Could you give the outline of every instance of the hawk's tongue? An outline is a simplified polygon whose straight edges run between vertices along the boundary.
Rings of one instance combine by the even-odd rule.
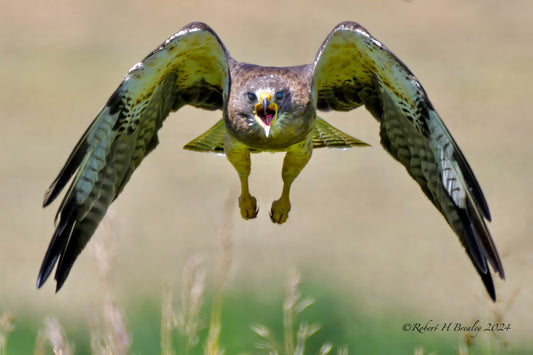
[[[270,114],[266,114],[264,118],[262,118],[263,121],[266,125],[270,125],[273,119],[274,119],[274,115]]]
[[[256,104],[254,109],[255,117],[258,121],[265,132],[266,137],[270,136],[269,135],[270,129],[271,124],[276,120],[278,107],[276,103],[273,103],[269,101],[270,95],[261,95],[262,101]]]

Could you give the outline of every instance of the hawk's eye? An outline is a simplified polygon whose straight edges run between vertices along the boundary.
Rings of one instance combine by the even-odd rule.
[[[247,92],[247,96],[249,100],[253,102],[257,101],[257,96],[253,93],[249,92],[248,94]]]
[[[284,92],[280,91],[276,93],[275,96],[277,100],[281,100],[283,97],[283,93]]]

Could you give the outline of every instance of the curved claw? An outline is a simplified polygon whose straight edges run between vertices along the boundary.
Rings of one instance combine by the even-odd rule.
[[[281,224],[285,223],[288,218],[289,212],[291,208],[291,206],[289,200],[284,199],[280,199],[273,202],[272,205],[270,213],[270,217],[273,223]]]
[[[246,196],[240,196],[238,200],[239,202],[239,206],[241,214],[241,217],[246,220],[255,218],[257,216],[259,209],[257,206],[256,198],[250,195]]]

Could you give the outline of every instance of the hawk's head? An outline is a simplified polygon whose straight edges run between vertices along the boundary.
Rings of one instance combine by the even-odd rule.
[[[284,148],[303,140],[312,129],[315,112],[311,103],[311,92],[308,88],[308,80],[293,74],[286,74],[284,68],[268,68],[268,73],[261,71],[266,68],[254,66],[254,70],[243,80],[233,80],[230,96],[228,102],[228,115],[226,119],[228,130],[234,137],[251,147],[260,149],[269,148],[275,149]]]

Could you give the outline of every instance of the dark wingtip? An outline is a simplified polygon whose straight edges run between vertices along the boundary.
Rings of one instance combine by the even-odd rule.
[[[49,276],[45,276],[40,273],[39,273],[36,284],[36,288],[39,289],[42,287],[42,286],[46,281],[48,277]]]
[[[61,280],[57,280],[55,293],[58,293],[59,291],[62,287],[66,279],[66,277],[59,279]]]
[[[57,259],[57,257],[51,262],[47,262],[45,258],[42,265],[41,266],[41,271],[40,269],[39,274],[37,277],[37,287],[38,289],[42,287],[52,272],[52,268],[53,269]]]
[[[492,300],[492,301],[496,302],[496,294],[493,281],[491,276],[490,271],[486,273],[483,273],[479,272],[479,274],[489,295]]]
[[[57,185],[60,179],[60,174],[53,182],[47,190],[44,195],[43,202],[43,208],[48,206],[51,202],[53,202],[62,189],[64,187],[57,188]]]
[[[42,207],[44,208],[48,206],[51,202],[50,195],[51,192],[49,188],[44,194],[43,203]]]
[[[77,257],[77,253],[74,257],[66,251],[66,256],[63,257],[58,266],[56,270],[55,276],[56,284],[56,293],[61,289],[65,282],[72,268],[73,264]]]
[[[492,217],[489,209],[488,206],[485,201],[485,205],[482,210],[485,218],[488,222],[492,222]]]
[[[505,273],[503,269],[503,265],[498,271],[497,269],[497,273],[498,273],[501,280],[505,280]]]
[[[70,199],[65,203],[64,208],[58,211],[58,215],[62,215],[60,221],[53,235],[41,265],[37,279],[37,288],[40,288],[47,281],[59,258],[64,252],[68,242],[71,232],[71,228],[75,221],[76,210],[74,200]],[[56,280],[57,278],[57,270],[56,272]]]
[[[55,249],[56,244],[54,242],[56,241],[55,234],[44,258],[39,272],[37,280],[37,289],[41,288],[43,284],[47,281],[58,259],[59,255],[56,248]]]
[[[49,255],[46,255],[38,275],[37,282],[37,289],[40,289],[49,277],[58,259],[59,255],[56,255],[49,259]],[[56,289],[56,293],[59,291],[65,282],[70,271],[71,266],[66,269],[60,264],[56,271],[55,278],[57,282]]]

